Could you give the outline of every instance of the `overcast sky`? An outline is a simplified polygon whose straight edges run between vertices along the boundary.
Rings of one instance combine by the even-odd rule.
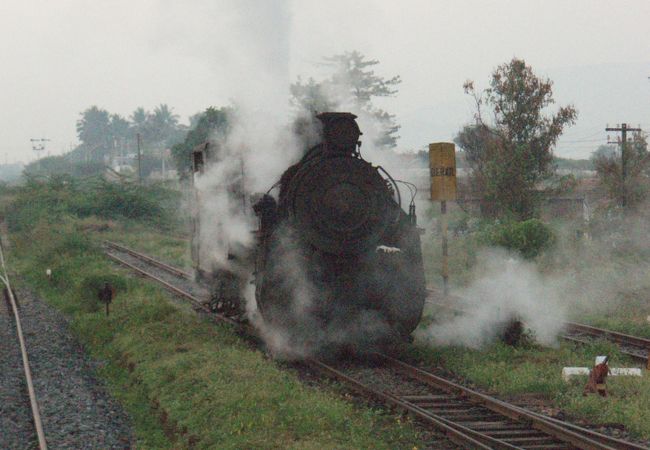
[[[492,69],[516,56],[525,59],[538,74],[552,78],[558,104],[573,103],[579,112],[578,124],[567,132],[557,151],[560,156],[585,157],[600,143],[606,141],[605,125],[625,122],[650,128],[650,1],[553,0],[355,1],[151,0],[84,1],[80,0],[0,1],[0,127],[0,162],[33,159],[29,138],[49,137],[48,149],[55,155],[77,144],[75,123],[82,111],[93,104],[128,117],[138,105],[148,109],[165,102],[187,123],[187,117],[209,106],[225,106],[233,99],[268,109],[284,101],[286,85],[300,76],[318,75],[320,58],[354,49],[381,62],[376,71],[383,76],[401,75],[403,81],[397,96],[381,103],[401,124],[399,147],[416,150],[429,142],[449,140],[472,116],[472,104],[462,90],[464,80],[473,79],[479,88],[487,85]]]

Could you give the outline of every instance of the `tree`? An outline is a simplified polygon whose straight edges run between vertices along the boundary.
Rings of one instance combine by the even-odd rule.
[[[109,134],[113,141],[123,142],[130,138],[131,127],[131,123],[127,120],[121,116],[117,114],[112,114],[110,117],[109,130]]]
[[[130,119],[131,123],[134,134],[141,133],[139,134],[144,135],[146,128],[147,124],[147,120],[150,114],[150,113],[146,111],[143,107],[139,107],[131,114]]]
[[[174,109],[165,104],[161,104],[153,109],[152,113],[139,106],[131,115],[132,130],[134,135],[139,133],[146,149],[150,150],[167,148],[182,140],[187,128],[178,122],[179,116],[172,111]]]
[[[156,143],[164,145],[175,135],[178,128],[178,115],[174,114],[167,104],[162,104],[154,108],[153,114],[149,115],[148,120],[151,133],[150,138]]]
[[[490,87],[481,92],[476,91],[473,81],[468,81],[463,85],[465,92],[474,98],[476,105],[474,124],[465,126],[455,138],[456,143],[466,151],[468,162],[472,170],[472,183],[475,191],[483,193],[483,199],[493,202],[498,212],[510,213],[522,221],[534,215],[542,182],[549,179],[554,171],[552,150],[565,127],[575,122],[577,112],[573,106],[560,107],[555,114],[546,115],[545,110],[554,103],[551,80],[538,78],[524,60],[513,58],[510,62],[500,66],[493,72]],[[484,118],[483,106],[490,108],[491,116],[489,121]]]
[[[381,147],[391,148],[396,146],[396,142],[399,137],[397,133],[400,127],[395,121],[395,116],[373,105],[372,100],[377,97],[387,97],[394,96],[397,92],[397,86],[401,81],[400,77],[396,76],[386,79],[375,74],[373,67],[379,64],[379,60],[368,60],[359,51],[352,51],[330,57],[324,58],[324,65],[332,70],[331,77],[319,82],[310,77],[305,83],[300,77],[291,87],[292,102],[294,106],[313,115],[319,112],[348,109],[358,115],[370,115],[378,125],[379,131],[374,144]]]
[[[627,168],[627,177],[623,177],[621,148],[602,145],[592,153],[592,160],[601,183],[607,190],[611,199],[621,206],[634,207],[645,198],[649,189],[648,182],[648,172],[650,168],[650,155],[648,151],[647,136],[641,132],[633,132],[631,141],[626,142]]]
[[[191,117],[190,122],[196,124],[187,134],[183,142],[175,144],[172,148],[172,154],[177,169],[182,176],[188,174],[191,169],[191,153],[196,146],[210,139],[219,138],[225,138],[230,130],[231,117],[234,113],[232,109],[227,107],[218,108],[210,107],[204,112]]]
[[[98,161],[102,159],[104,154],[111,148],[112,140],[110,130],[110,115],[108,111],[101,109],[96,106],[92,106],[81,113],[81,118],[77,121],[76,126],[77,134],[85,149],[85,153],[91,160]]]

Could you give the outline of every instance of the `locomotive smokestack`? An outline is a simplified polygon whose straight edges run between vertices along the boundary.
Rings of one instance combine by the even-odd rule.
[[[351,113],[345,112],[325,112],[315,116],[323,123],[323,138],[326,144],[326,152],[331,153],[353,154],[356,153],[360,135],[362,134],[356,120],[357,116]]]

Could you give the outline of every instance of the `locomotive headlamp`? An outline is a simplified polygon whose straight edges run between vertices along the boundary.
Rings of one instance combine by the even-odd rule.
[[[320,114],[316,117],[323,123],[323,135],[325,142],[338,151],[346,151],[354,152],[360,136],[362,134],[355,120],[357,116],[350,113],[345,113],[330,112]]]

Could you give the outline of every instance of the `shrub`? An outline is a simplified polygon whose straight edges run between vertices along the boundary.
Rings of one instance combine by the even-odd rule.
[[[531,259],[536,257],[544,250],[550,247],[555,241],[555,236],[551,228],[536,218],[518,222],[509,222],[501,224],[492,224],[483,232],[482,243],[489,245],[500,246],[510,250],[517,250],[525,259]]]
[[[125,291],[127,286],[126,280],[122,276],[109,273],[97,273],[86,275],[78,287],[79,291],[79,297],[83,303],[83,310],[90,312],[98,311],[100,304],[98,298],[99,291],[103,288],[105,283],[109,283],[113,287],[116,294],[121,291]]]
[[[11,231],[23,231],[31,229],[35,224],[44,219],[54,225],[63,216],[70,215],[82,218],[96,216],[105,219],[113,219],[126,218],[157,225],[163,228],[171,228],[175,224],[172,212],[177,211],[180,200],[180,193],[159,185],[146,186],[130,183],[115,183],[106,181],[100,178],[80,180],[67,176],[53,176],[46,180],[28,178],[26,185],[20,189],[7,214],[7,222]]]

